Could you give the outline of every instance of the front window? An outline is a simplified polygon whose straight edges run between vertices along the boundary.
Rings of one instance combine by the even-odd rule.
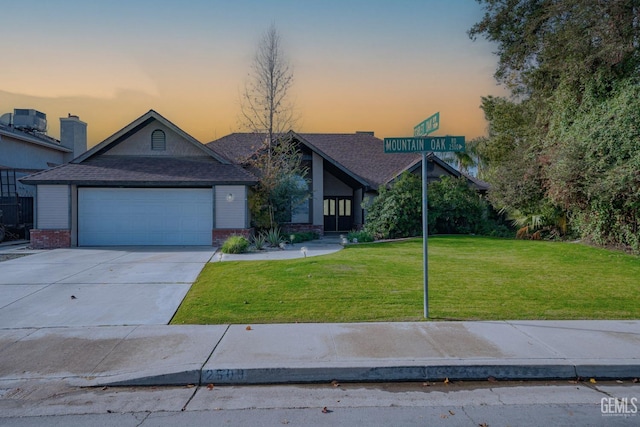
[[[291,210],[291,223],[310,223],[310,201],[308,183],[302,176],[296,177],[296,182],[300,191],[300,195],[292,197]]]

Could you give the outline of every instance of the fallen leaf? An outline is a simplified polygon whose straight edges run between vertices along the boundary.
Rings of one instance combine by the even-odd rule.
[[[636,383],[640,382],[640,380],[638,378],[634,378],[632,381],[632,383]]]
[[[101,389],[104,391],[108,389],[108,386],[105,386]]]
[[[452,415],[455,415],[455,412],[451,410],[447,411]]]
[[[340,382],[339,384],[336,380],[334,380],[330,383],[334,386],[332,387],[338,387],[340,386]]]
[[[196,386],[193,384],[189,384],[185,387],[189,388],[193,388]]]
[[[450,380],[449,382],[448,376],[446,379],[445,377],[444,384],[449,384]]]
[[[207,385],[207,389],[210,390],[212,390],[214,387],[214,385],[210,383],[210,384]]]
[[[285,424],[289,424],[289,420],[285,419],[280,423],[287,425]]]
[[[597,383],[597,381],[593,378],[592,378],[588,381],[593,384]]]
[[[442,414],[441,413],[440,418],[444,419],[448,418],[448,416],[444,414]]]
[[[70,297],[73,301],[74,300],[78,298],[74,295],[70,295],[72,296]]]
[[[480,422],[479,427],[488,427],[488,424],[486,423],[481,423]]]
[[[422,385],[422,386],[427,387],[431,385],[427,382],[423,382]]]
[[[616,383],[621,384],[624,382],[620,380],[616,380]]]
[[[249,331],[253,329],[252,328],[250,325],[245,328],[248,332]]]
[[[323,406],[322,413],[329,413],[333,412],[326,407],[326,406],[324,408]]]
[[[497,382],[497,379],[495,377],[491,376],[489,376],[488,379],[489,382]]]

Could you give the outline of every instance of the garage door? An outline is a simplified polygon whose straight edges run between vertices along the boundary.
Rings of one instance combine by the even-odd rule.
[[[83,246],[152,245],[212,245],[213,211],[212,189],[164,189],[78,188],[78,245]]]

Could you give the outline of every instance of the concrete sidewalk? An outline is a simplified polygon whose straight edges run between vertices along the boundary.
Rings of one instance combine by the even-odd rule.
[[[640,378],[640,320],[627,321],[534,321],[301,324],[184,326],[149,325],[72,328],[0,329],[0,381],[41,379],[62,380],[80,386],[121,385],[248,384],[348,381],[409,381],[484,380],[492,377],[498,380],[573,379],[617,379]]]
[[[210,262],[233,261],[279,260],[312,257],[330,254],[340,251],[343,247],[340,236],[324,236],[322,238],[306,242],[284,245],[284,249],[271,249],[241,254],[224,254],[218,251]]]

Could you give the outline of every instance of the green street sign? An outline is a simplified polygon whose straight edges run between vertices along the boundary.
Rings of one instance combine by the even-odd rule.
[[[437,112],[420,123],[414,127],[414,136],[416,137],[425,136],[434,131],[439,129],[440,118],[439,117],[439,112]]]
[[[390,153],[430,152],[457,152],[465,150],[465,136],[434,136],[432,137],[410,137],[388,138],[384,138],[384,153]]]

